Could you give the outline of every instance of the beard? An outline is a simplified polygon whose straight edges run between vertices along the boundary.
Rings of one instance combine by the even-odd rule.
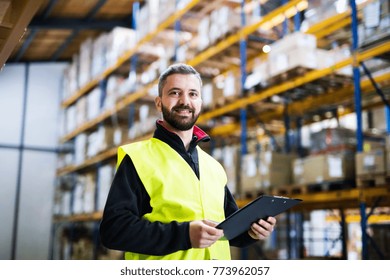
[[[200,111],[199,113],[195,115],[195,113],[193,109],[192,109],[188,106],[174,106],[170,111],[162,104],[161,103],[163,119],[171,126],[176,129],[182,131],[186,131],[192,128],[195,124],[200,114]],[[175,111],[179,109],[185,109],[189,110],[192,115],[190,118],[186,118],[179,116],[177,116]]]

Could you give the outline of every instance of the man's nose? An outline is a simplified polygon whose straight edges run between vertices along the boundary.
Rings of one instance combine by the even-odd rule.
[[[189,105],[190,103],[190,101],[189,94],[185,93],[183,93],[180,97],[179,101],[181,105]]]

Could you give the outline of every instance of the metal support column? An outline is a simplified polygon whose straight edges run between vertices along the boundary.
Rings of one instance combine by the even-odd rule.
[[[286,239],[287,255],[287,259],[291,259],[292,257],[292,248],[291,243],[292,245],[291,238],[291,234],[292,230],[291,223],[291,216],[290,211],[287,211],[286,214],[286,233],[287,241]]]
[[[246,69],[247,65],[247,54],[246,50],[247,46],[246,38],[241,38],[240,41],[240,45],[241,77],[241,97],[244,97],[244,87],[247,75]],[[246,154],[247,152],[247,145],[246,141],[247,135],[247,110],[245,109],[240,109],[241,136],[241,140],[242,154]],[[246,19],[244,7],[245,3],[245,0],[241,0],[241,26],[244,27],[246,26]]]
[[[283,37],[289,33],[288,23],[289,25],[289,23],[287,18],[283,21],[282,26],[283,29],[282,34]],[[282,0],[282,5],[284,5],[288,3],[288,0]]]
[[[365,202],[360,202],[360,212],[361,220],[362,238],[362,251],[361,256],[362,260],[367,260],[368,258],[368,248],[367,244],[368,240],[367,233],[367,221],[366,210],[366,206]]]
[[[356,134],[357,138],[357,152],[363,152],[363,142],[362,119],[361,91],[360,84],[360,75],[359,64],[357,60],[358,44],[358,25],[357,8],[355,0],[350,0],[351,11],[352,19],[352,23],[351,27],[352,31],[352,44],[353,66],[354,90],[355,110],[356,114],[357,126]],[[367,232],[366,234],[367,227],[366,212],[366,205],[364,201],[361,201],[360,204],[361,223],[362,237],[362,259],[367,259]]]
[[[284,104],[284,111],[283,115],[285,128],[285,139],[284,152],[286,153],[290,153],[291,149],[289,131],[290,133],[290,119],[288,113],[288,101],[289,100],[285,99]]]
[[[180,45],[180,33],[181,27],[180,20],[176,20],[174,26],[175,33],[174,42],[174,52],[173,61],[175,62],[179,61],[177,59],[177,55],[178,49]],[[177,11],[178,9],[178,4],[179,0],[176,0],[175,6],[176,8]]]
[[[352,11],[352,27],[351,25],[352,33],[352,44],[353,66],[354,92],[355,110],[356,114],[357,128],[356,134],[357,138],[357,152],[363,152],[363,143],[362,120],[362,113],[361,96],[360,79],[360,75],[359,64],[357,60],[358,44],[358,26],[357,9],[356,5],[355,0],[350,0],[350,3]]]
[[[341,232],[340,236],[342,244],[342,254],[341,258],[345,260],[348,259],[347,242],[348,235],[346,219],[344,209],[341,208],[340,211],[341,220],[340,222]]]
[[[300,32],[301,24],[301,12],[297,11],[297,12],[294,16],[294,31],[298,32],[299,30]]]
[[[390,133],[390,110],[388,106],[385,107],[385,111],[386,127],[386,134],[389,135]]]
[[[296,150],[299,157],[303,157],[304,155],[303,156],[302,138],[302,125],[303,121],[302,117],[297,117],[296,122]]]
[[[240,40],[240,57],[241,65],[240,63],[241,71],[241,92],[240,96],[243,97],[244,95],[244,87],[247,75],[246,69],[247,65],[247,56],[246,49],[247,45],[246,38],[241,37]],[[247,154],[247,112],[246,108],[242,108],[240,111],[241,136],[241,156]],[[246,27],[246,19],[244,5],[245,7],[245,0],[241,0],[241,27]],[[241,248],[241,259],[248,259],[248,248]],[[243,164],[240,164],[241,169]]]

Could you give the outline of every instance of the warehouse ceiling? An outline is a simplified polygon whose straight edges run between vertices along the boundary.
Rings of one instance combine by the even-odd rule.
[[[84,1],[72,0],[0,0],[0,64],[2,65],[6,62],[22,62],[63,61],[71,61],[72,55],[78,52],[82,42],[90,37],[94,38],[103,32],[111,30],[116,26],[132,27],[132,12],[134,3],[138,3],[141,7],[144,1],[128,0],[88,0]],[[209,12],[213,7],[222,3],[239,7],[241,0],[218,0],[211,2],[201,0],[194,11],[199,13],[193,18],[198,19],[199,15]],[[269,1],[264,6],[269,11],[280,5],[280,1]],[[184,16],[188,18],[195,15],[193,10]],[[189,24],[181,28],[195,28],[196,26]]]
[[[107,31],[116,26],[126,26],[130,27],[132,23],[131,17],[134,0],[90,0],[86,1],[70,0],[43,0],[39,1],[15,0],[1,0],[0,4],[3,8],[3,21],[0,13],[0,36],[5,38],[5,23],[13,18],[18,13],[20,17],[26,16],[18,10],[29,10],[34,13],[26,26],[27,28],[21,37],[20,41],[14,43],[14,48],[8,58],[8,62],[45,61],[67,61],[71,60],[72,55],[78,52],[81,42],[90,37],[94,37],[102,32]],[[14,18],[14,25],[19,23],[18,19]]]

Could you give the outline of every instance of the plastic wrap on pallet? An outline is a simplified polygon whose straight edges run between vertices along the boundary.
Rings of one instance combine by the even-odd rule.
[[[327,128],[322,130],[318,132],[313,133],[310,135],[311,143],[310,149],[311,153],[315,153],[324,152],[331,150],[335,148],[348,148],[352,147],[352,148],[356,146],[356,134],[353,130],[345,128],[340,127],[338,128]]]
[[[349,1],[329,0],[309,0],[308,3],[308,7],[305,11],[305,18],[301,25],[301,31],[305,31],[312,26],[326,19],[348,10],[349,6]]]

